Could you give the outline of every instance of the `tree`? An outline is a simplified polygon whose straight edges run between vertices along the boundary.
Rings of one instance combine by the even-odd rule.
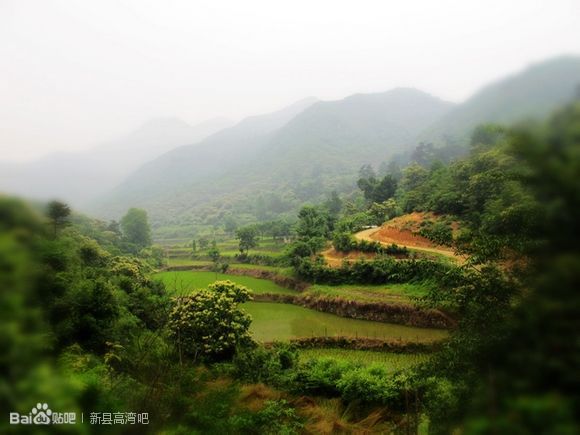
[[[219,249],[218,249],[216,241],[214,240],[211,245],[210,249],[208,251],[208,255],[213,262],[218,262],[220,258],[221,255]]]
[[[168,324],[170,333],[180,355],[190,356],[194,361],[199,359],[220,360],[231,358],[234,354],[236,347],[251,343],[249,328],[252,318],[237,306],[240,304],[249,301],[251,292],[245,287],[236,284],[230,281],[217,281],[206,289],[190,295],[176,299]]]
[[[393,197],[397,188],[397,182],[391,174],[385,175],[380,181],[373,177],[369,178],[360,178],[357,183],[358,187],[363,193],[366,200],[370,202],[383,202]]]
[[[425,143],[421,142],[413,151],[411,155],[411,161],[421,166],[425,167],[429,165],[435,158],[435,149],[433,143]]]
[[[216,275],[216,279],[217,279],[217,275],[221,270],[222,272],[222,268],[220,264],[221,254],[217,246],[217,244],[215,240],[214,240],[209,250],[208,251],[208,255],[212,262],[213,263],[212,268]]]
[[[398,207],[395,200],[392,198],[388,200],[380,203],[372,203],[368,211],[368,215],[372,216],[374,225],[380,225],[396,216],[398,213]]]
[[[111,220],[107,226],[107,231],[109,231],[115,234],[120,236],[122,234],[121,231],[120,226],[118,222],[114,220]]]
[[[371,165],[367,164],[364,164],[359,170],[359,179],[376,179],[376,173]]]
[[[141,248],[146,247],[151,245],[151,232],[146,211],[141,209],[131,208],[123,218],[122,218],[120,223],[123,234],[126,240],[130,243],[136,245]]]
[[[334,216],[338,216],[341,211],[342,207],[342,201],[336,191],[332,191],[329,198],[325,203],[325,205],[329,213]]]
[[[54,232],[54,237],[57,237],[58,228],[63,226],[68,223],[68,219],[71,213],[70,207],[66,204],[56,200],[49,203],[47,209],[47,216],[51,219]]]
[[[322,238],[327,238],[329,230],[328,225],[328,218],[326,214],[313,206],[304,206],[299,212],[298,217],[299,221],[296,230],[299,237],[303,239]]]
[[[236,234],[236,238],[239,239],[239,249],[242,256],[247,255],[250,248],[255,248],[258,244],[256,228],[252,227],[244,227],[237,230]]]
[[[209,244],[209,240],[205,237],[200,237],[198,241],[200,249],[205,249],[207,248]]]
[[[390,175],[386,175],[377,184],[373,190],[371,200],[374,202],[382,202],[387,200],[393,197],[397,188],[397,183],[395,179]]]
[[[469,246],[470,260],[462,269],[443,277],[443,285],[430,296],[461,314],[460,322],[446,346],[430,363],[426,376],[428,388],[426,396],[427,409],[434,433],[451,433],[458,427],[462,433],[578,433],[580,429],[580,379],[577,375],[580,347],[576,339],[580,324],[579,308],[580,258],[577,223],[580,219],[580,103],[559,112],[542,128],[527,128],[510,132],[503,160],[509,158],[509,182],[494,184],[494,190],[500,188],[505,192],[492,192],[482,206],[485,211],[483,222],[494,221],[493,232],[479,227],[475,219]],[[487,159],[475,159],[478,179],[484,169],[495,170]],[[525,220],[521,220],[520,201],[513,201],[514,189],[527,202]],[[519,253],[513,265],[504,256]],[[484,147],[484,155],[498,151]]]

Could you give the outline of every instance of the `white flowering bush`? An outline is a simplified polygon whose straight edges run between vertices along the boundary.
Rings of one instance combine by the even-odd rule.
[[[229,281],[217,281],[206,289],[184,297],[175,298],[168,325],[171,336],[175,343],[180,355],[188,356],[194,359],[206,359],[217,360],[229,358],[233,355],[236,347],[251,344],[249,329],[252,317],[240,309],[238,305],[247,301],[251,300],[251,291],[245,287]]]

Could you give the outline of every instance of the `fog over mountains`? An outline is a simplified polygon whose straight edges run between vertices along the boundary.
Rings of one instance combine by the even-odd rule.
[[[99,145],[86,151],[54,153],[30,162],[16,163],[0,163],[0,191],[19,194],[35,199],[59,198],[69,202],[78,207],[84,206],[120,183],[125,177],[145,163],[180,145],[198,142],[208,136],[232,124],[230,120],[220,118],[214,119],[192,126],[177,118],[161,118],[148,121],[134,131],[116,140]]]
[[[440,144],[452,141],[463,141],[468,137],[471,130],[479,124],[486,122],[491,123],[509,124],[529,118],[543,118],[560,106],[580,94],[580,57],[561,57],[532,65],[525,70],[488,85],[484,87],[463,103],[459,105],[431,128],[426,130],[422,138],[428,141]]]
[[[4,169],[0,181],[1,190],[39,197],[61,197],[101,218],[118,219],[130,206],[141,207],[148,211],[155,226],[182,228],[197,224],[215,223],[234,210],[239,217],[245,214],[264,219],[293,212],[301,203],[320,200],[322,195],[332,189],[341,190],[353,185],[357,171],[365,163],[380,164],[398,153],[409,152],[421,142],[431,142],[437,145],[467,145],[470,133],[475,126],[489,122],[509,124],[531,117],[542,117],[578,95],[580,83],[580,58],[562,57],[541,63],[483,88],[462,104],[453,104],[416,89],[400,88],[381,93],[353,95],[337,101],[318,101],[314,98],[307,98],[274,113],[250,117],[226,129],[227,121],[217,120],[193,127],[175,119],[152,121],[125,138],[83,153],[54,155],[33,163]]]

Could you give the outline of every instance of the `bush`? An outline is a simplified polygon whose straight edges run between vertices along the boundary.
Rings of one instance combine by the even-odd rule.
[[[293,389],[299,394],[309,394],[331,396],[340,396],[340,390],[337,385],[342,376],[347,372],[356,369],[360,365],[346,361],[329,358],[318,358],[309,360],[301,366],[295,373],[292,379]]]
[[[453,239],[452,230],[451,226],[445,223],[441,222],[436,222],[426,221],[422,223],[422,227],[419,232],[420,235],[440,245],[444,245],[449,246],[453,243]]]
[[[405,392],[416,387],[407,373],[403,372],[391,372],[385,367],[381,365],[364,366],[358,363],[330,358],[314,358],[301,365],[292,378],[292,387],[297,394],[318,395],[333,397],[339,396],[347,403],[354,403],[387,406],[394,410],[405,411]]]
[[[333,245],[336,250],[340,252],[346,252],[357,251],[387,255],[391,255],[408,256],[409,252],[406,247],[400,247],[395,244],[389,246],[385,246],[378,242],[374,241],[360,240],[356,240],[351,234],[343,232],[338,232],[334,234],[333,241]]]
[[[228,419],[233,433],[276,435],[283,434],[288,435],[300,433],[300,430],[303,426],[300,418],[296,413],[295,409],[290,406],[286,400],[267,400],[265,404],[264,408],[256,412],[233,416]]]
[[[391,257],[382,256],[369,261],[363,259],[350,263],[345,263],[339,268],[328,267],[322,257],[318,257],[313,260],[306,258],[300,259],[295,269],[299,276],[314,283],[322,283],[334,285],[339,284],[372,284],[401,283],[415,281],[422,281],[447,272],[451,266],[434,261],[422,259],[396,260]]]
[[[396,409],[402,411],[405,409],[404,394],[405,389],[408,389],[408,380],[406,375],[402,373],[389,373],[385,367],[378,365],[372,365],[345,372],[337,382],[337,388],[340,392],[343,399],[348,402],[355,402],[385,405],[392,409]]]
[[[250,291],[246,288],[229,281],[219,281],[194,294],[174,299],[175,303],[174,307],[170,314],[169,327],[171,337],[174,341],[180,354],[186,354],[195,360],[199,358],[213,360],[220,360],[232,357],[236,347],[251,344],[249,329],[251,322],[251,317],[243,311],[239,309],[238,305],[251,299]]]
[[[245,348],[237,352],[233,360],[235,378],[254,383],[267,382],[277,384],[281,381],[281,376],[288,370],[297,366],[298,354],[296,350],[292,345],[278,343],[271,348],[267,348],[260,346],[253,349],[249,349]]]
[[[234,257],[236,262],[240,263],[260,265],[267,266],[287,266],[289,263],[287,258],[282,256],[280,257],[274,257],[269,255],[257,254],[239,254]]]

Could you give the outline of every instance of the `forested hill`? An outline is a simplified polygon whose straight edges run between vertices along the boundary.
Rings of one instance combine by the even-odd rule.
[[[360,165],[370,163],[376,165],[389,160],[394,154],[409,154],[420,142],[459,146],[466,145],[474,127],[483,123],[494,122],[508,124],[531,117],[541,117],[572,99],[580,87],[580,58],[561,57],[537,65],[485,87],[464,103],[455,106],[418,90],[406,88],[373,94],[358,94],[337,101],[319,102],[307,99],[272,114],[247,119],[235,126],[217,133],[197,144],[178,148],[143,166],[113,191],[101,198],[89,211],[104,218],[118,218],[130,205],[148,210],[155,228],[192,229],[199,225],[222,225],[225,217],[234,215],[241,223],[293,215],[302,203],[321,201],[330,190],[350,190]]]
[[[543,118],[559,107],[568,102],[580,91],[580,57],[559,57],[545,62],[532,65],[522,72],[495,82],[483,88],[473,96],[450,112],[438,122],[424,132],[421,139],[440,145],[460,143],[467,139],[474,127],[483,123],[491,123],[510,124],[528,118]]]
[[[281,178],[294,184],[298,183],[306,177],[319,177],[325,174],[338,175],[358,170],[362,164],[381,161],[398,152],[415,147],[418,134],[449,111],[454,105],[415,89],[399,88],[383,93],[354,95],[339,101],[321,102],[304,111],[276,133],[258,162],[263,170],[270,169],[274,177],[272,181]]]
[[[127,203],[147,209],[154,221],[166,224],[170,216],[202,214],[209,216],[208,203],[230,206],[234,200],[241,205],[258,195],[274,197],[279,212],[292,210],[304,201],[312,199],[334,185],[340,184],[342,178],[352,183],[352,177],[363,162],[384,160],[394,153],[414,146],[420,132],[442,116],[451,108],[451,104],[414,89],[397,89],[379,94],[355,95],[338,101],[311,103],[307,109],[304,102],[276,114],[249,119],[230,129],[217,133],[196,146],[181,147],[144,166],[111,194],[98,204],[94,212],[105,212],[106,217],[114,217],[126,209]],[[246,204],[247,212],[253,213],[252,204]],[[277,127],[271,121],[273,116],[280,122]]]

